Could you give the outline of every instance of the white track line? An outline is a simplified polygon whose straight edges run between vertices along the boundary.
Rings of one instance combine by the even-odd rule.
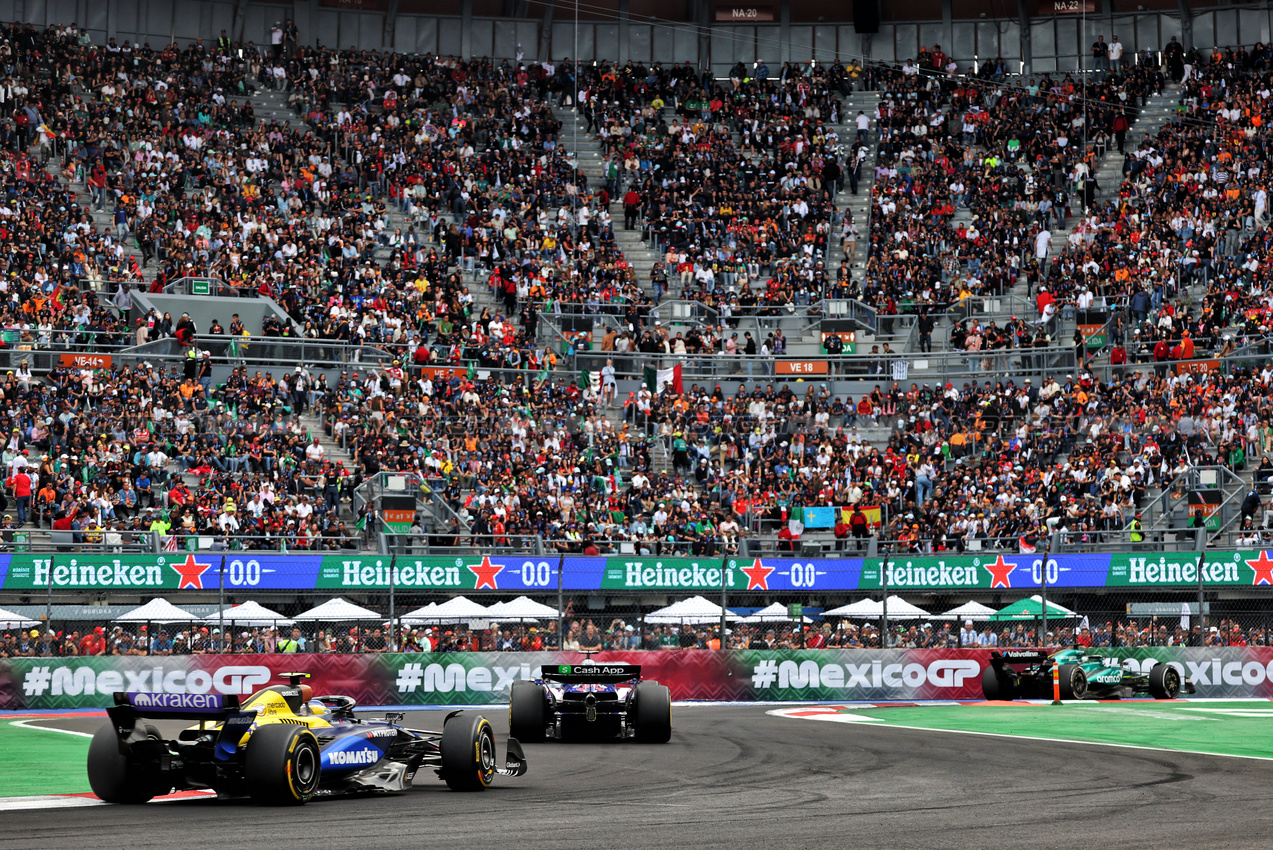
[[[888,728],[904,729],[916,731],[998,738],[1072,744],[1101,747],[1140,750],[1161,753],[1179,753],[1248,760],[1273,761],[1273,757],[1231,754],[1194,750],[1103,742],[1002,733],[943,729],[888,723]],[[787,709],[779,709],[766,712],[771,715],[796,720],[809,720],[848,723],[861,723],[861,719],[837,719],[837,715],[794,716],[786,714]]]
[[[42,720],[48,720],[54,718],[36,718],[38,719],[12,721],[10,725],[16,727],[35,730],[58,733],[82,737],[93,738],[92,734],[76,731],[56,728],[45,726],[30,726],[28,724]]]
[[[63,796],[52,795],[48,796],[35,796],[0,798],[0,812],[30,810],[89,807],[108,805],[99,799],[76,796]]]

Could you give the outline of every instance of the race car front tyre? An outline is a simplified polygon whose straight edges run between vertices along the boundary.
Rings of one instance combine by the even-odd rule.
[[[1080,700],[1085,698],[1088,688],[1087,675],[1079,664],[1068,663],[1060,665],[1058,672],[1059,680],[1060,695],[1063,700]]]
[[[1150,695],[1156,699],[1177,699],[1181,690],[1181,679],[1179,671],[1169,664],[1159,663],[1150,669],[1148,680]]]
[[[983,695],[986,700],[1013,700],[1017,696],[1014,682],[1009,674],[1001,671],[992,665],[987,667],[982,676],[982,685]]]
[[[269,724],[258,727],[252,734],[246,748],[244,771],[245,785],[252,800],[256,803],[270,805],[303,805],[311,799],[318,788],[321,772],[321,754],[316,736],[307,728],[286,724]]]
[[[519,681],[512,684],[510,699],[509,718],[509,735],[522,743],[535,743],[544,741],[547,718],[547,703],[543,688],[534,682]]]
[[[635,715],[634,731],[636,740],[643,743],[664,743],[669,741],[671,736],[671,701],[669,688],[652,681],[638,683],[635,687],[633,711]]]
[[[440,744],[442,778],[453,791],[480,791],[490,786],[496,771],[495,741],[491,725],[483,716],[475,714],[459,714],[445,723]]]
[[[137,763],[131,756],[128,747],[121,751],[121,742],[112,724],[106,724],[95,733],[90,744],[87,762],[87,771],[91,789],[104,802],[119,804],[141,804],[165,792],[161,774],[157,767]]]

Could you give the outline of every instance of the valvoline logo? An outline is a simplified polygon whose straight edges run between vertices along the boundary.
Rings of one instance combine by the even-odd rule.
[[[383,751],[369,740],[361,736],[354,736],[335,743],[322,753],[322,767],[324,771],[340,772],[368,767],[378,762],[383,757]]]

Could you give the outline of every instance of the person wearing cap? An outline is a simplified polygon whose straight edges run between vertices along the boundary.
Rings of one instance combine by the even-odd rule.
[[[959,647],[974,647],[979,645],[979,640],[980,636],[974,625],[973,619],[965,619],[963,626],[959,634]]]

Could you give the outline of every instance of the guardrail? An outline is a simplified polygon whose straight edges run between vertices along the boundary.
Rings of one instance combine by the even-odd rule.
[[[1074,348],[1066,346],[1037,349],[1005,349],[996,351],[915,353],[895,352],[892,358],[866,353],[833,356],[827,355],[805,358],[785,356],[764,358],[718,353],[694,355],[654,355],[642,353],[596,352],[577,352],[575,356],[579,368],[599,369],[607,358],[613,360],[617,379],[642,379],[645,367],[664,368],[682,365],[682,383],[729,380],[817,379],[846,378],[946,383],[961,380],[1020,380],[1024,377],[1056,373],[1074,373],[1077,363]]]

